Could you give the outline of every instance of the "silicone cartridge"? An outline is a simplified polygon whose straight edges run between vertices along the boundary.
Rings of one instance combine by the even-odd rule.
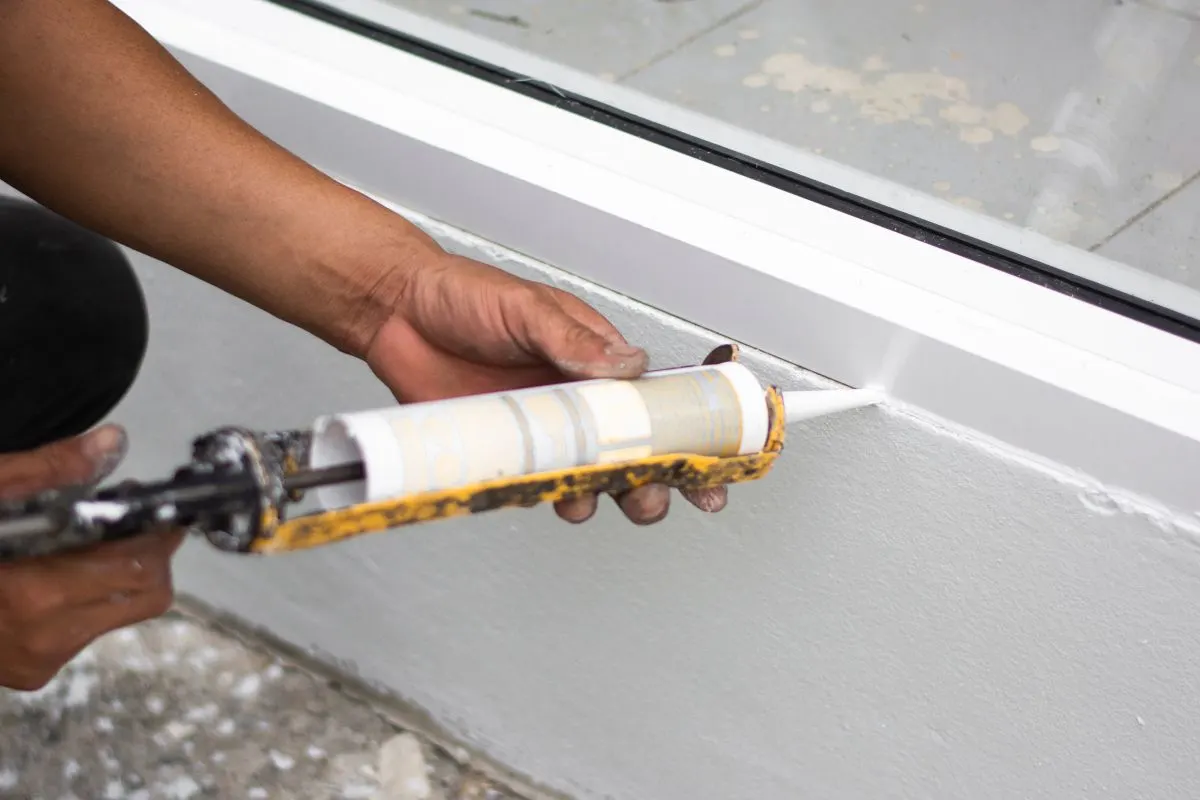
[[[455,488],[486,480],[677,453],[725,457],[759,452],[764,447],[769,425],[764,389],[750,369],[736,362],[652,372],[637,380],[593,380],[321,417],[315,422],[310,464],[316,469],[360,460],[364,465],[365,480],[317,489],[317,503],[328,509],[416,493]]]

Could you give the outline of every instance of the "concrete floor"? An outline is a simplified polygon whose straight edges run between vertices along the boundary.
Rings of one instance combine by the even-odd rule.
[[[1200,265],[1195,264],[1200,225],[1200,152],[1193,134],[1200,122],[1200,45],[1198,0],[1019,0],[1001,4],[983,0],[421,0],[388,0],[396,5],[592,74],[992,217],[1020,225],[1178,283],[1200,288]]]
[[[402,731],[384,712],[349,694],[338,682],[322,678],[266,646],[250,644],[196,617],[174,613],[167,618],[108,635],[92,645],[40,692],[23,694],[0,691],[0,799],[9,800],[188,800],[195,798],[282,800],[517,800],[522,797],[474,770],[465,752],[451,752],[414,733]]]

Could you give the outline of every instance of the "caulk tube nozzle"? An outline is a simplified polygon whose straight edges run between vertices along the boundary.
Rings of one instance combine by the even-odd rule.
[[[787,391],[782,392],[786,415],[786,423],[790,424],[804,420],[844,411],[875,405],[881,402],[884,398],[883,392],[875,389],[835,389],[833,390]]]

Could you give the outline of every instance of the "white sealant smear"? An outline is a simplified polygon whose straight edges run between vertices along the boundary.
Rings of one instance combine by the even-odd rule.
[[[219,714],[220,708],[214,703],[207,703],[205,705],[193,708],[186,713],[185,718],[188,722],[202,723],[214,720]]]
[[[233,695],[241,699],[247,699],[257,694],[261,686],[261,677],[255,673],[244,677],[232,691]]]
[[[71,675],[68,679],[66,694],[63,700],[64,706],[70,708],[82,707],[89,701],[92,691],[100,682],[99,675],[92,673],[78,672]]]
[[[1033,138],[1030,142],[1030,148],[1037,152],[1048,153],[1058,152],[1061,148],[1061,141],[1057,136],[1051,135],[1046,135]]]
[[[382,795],[390,800],[424,800],[431,796],[432,788],[428,779],[428,770],[421,745],[418,739],[410,733],[402,733],[385,742],[380,752],[380,779]]]
[[[160,786],[163,796],[172,800],[188,800],[201,792],[201,788],[193,778],[185,775],[177,778],[167,784]]]

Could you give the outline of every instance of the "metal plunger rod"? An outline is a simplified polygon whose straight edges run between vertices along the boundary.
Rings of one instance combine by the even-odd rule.
[[[300,491],[330,485],[360,481],[365,478],[365,465],[360,462],[349,463],[322,468],[301,470],[284,477],[284,488],[289,491]]]
[[[365,468],[361,461],[318,469],[304,469],[286,476],[283,481],[285,489],[290,492],[301,491],[318,487],[364,480]],[[0,539],[55,535],[60,525],[59,520],[49,512],[0,520]],[[218,484],[177,488],[171,490],[173,500],[177,502],[183,500],[203,501],[209,498],[216,500],[234,488]]]

